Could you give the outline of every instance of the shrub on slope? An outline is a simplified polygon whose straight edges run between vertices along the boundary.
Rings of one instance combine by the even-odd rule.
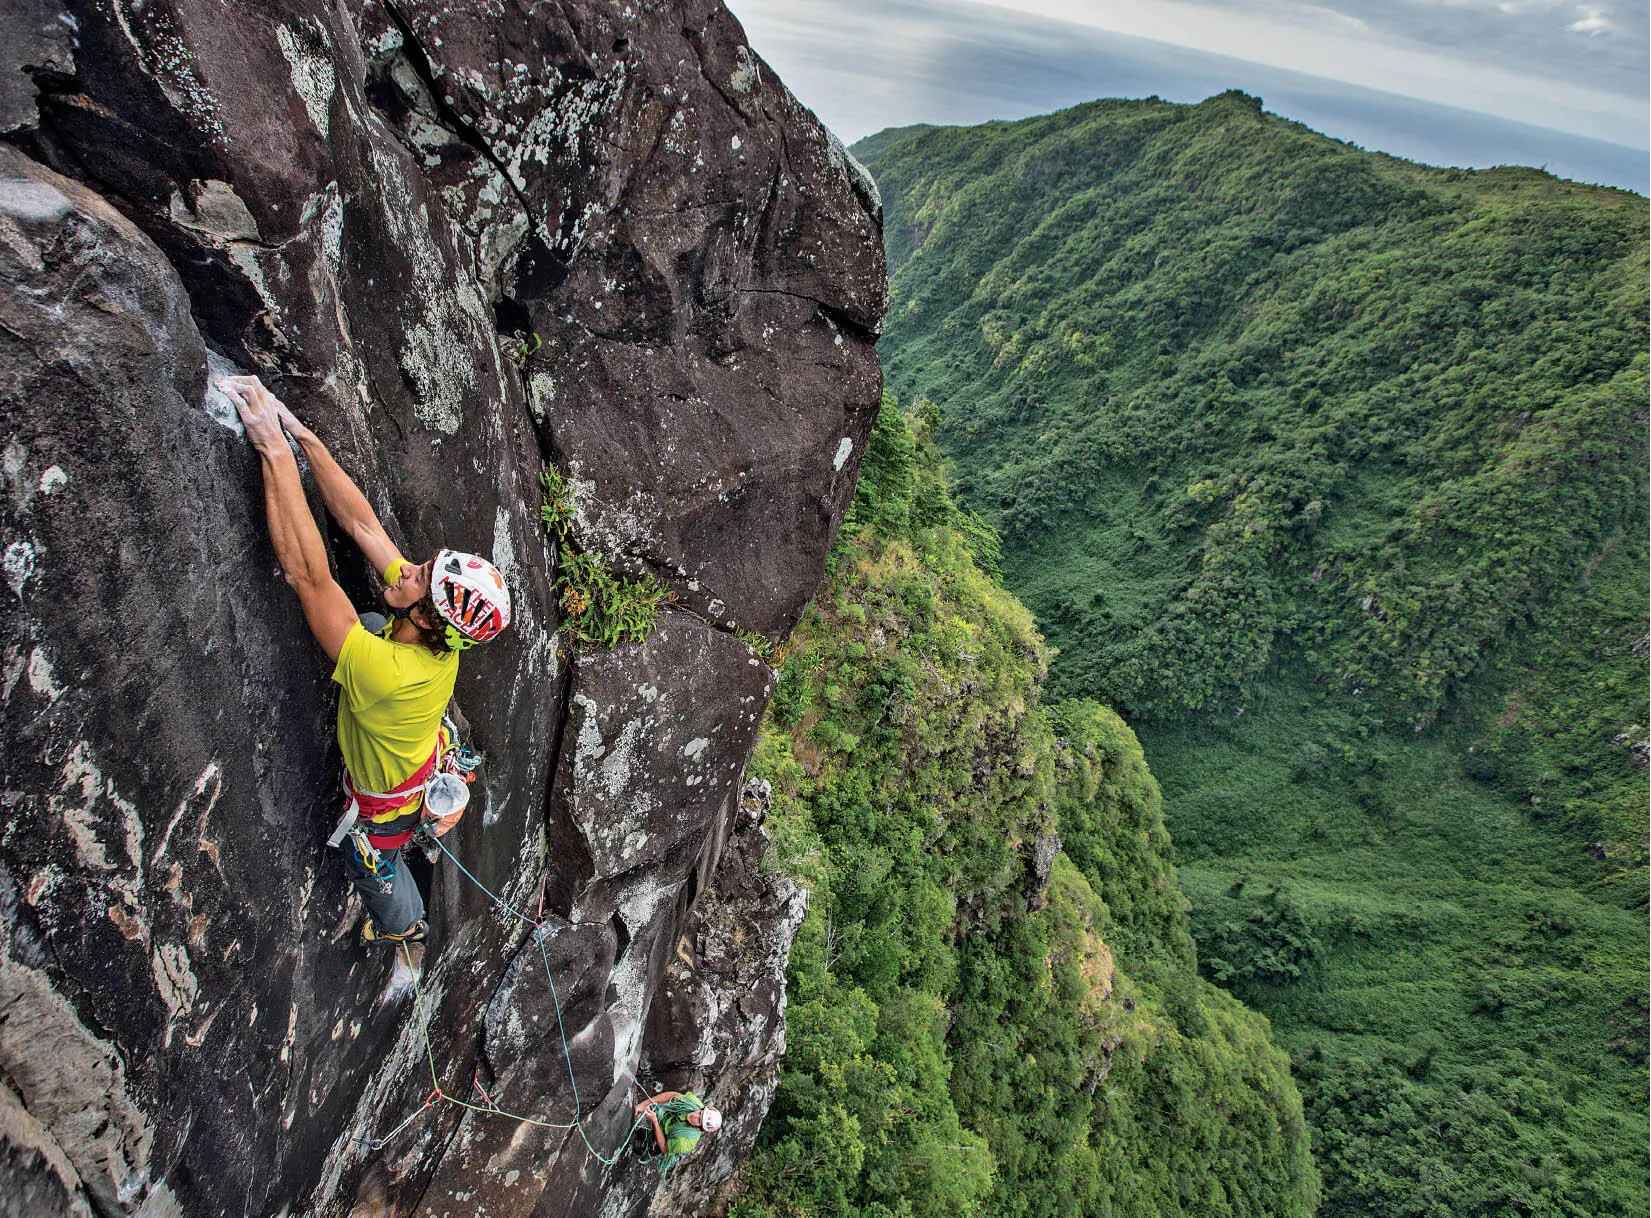
[[[1162,716],[1232,705],[1295,642],[1316,678],[1412,727],[1431,723],[1509,638],[1576,582],[1620,528],[1643,554],[1646,480],[1646,207],[1636,195],[1557,181],[1531,170],[1438,171],[1374,156],[1261,113],[1254,99],[1231,93],[1194,107],[1108,101],[1021,123],[935,131],[880,147],[872,162],[887,201],[893,296],[883,356],[893,385],[940,407],[939,442],[961,469],[960,494],[1005,536],[1011,577],[1058,648],[1053,689],[1102,697],[1128,714]],[[1634,723],[1635,710],[1613,710],[1608,740]]]
[[[1336,144],[1231,93],[1198,106],[1106,101],[1038,119],[893,137],[865,153],[886,202],[893,303],[881,351],[891,383],[937,420],[937,441],[959,468],[959,497],[1001,532],[1004,577],[1054,644],[1050,689],[1114,702],[1139,728],[1165,786],[1206,972],[1266,1011],[1298,1063],[1332,1215],[1644,1214],[1645,1158],[1646,205],[1638,196],[1561,182],[1533,170],[1435,171]]]
[[[993,539],[950,499],[922,419],[915,434],[890,402],[878,422],[832,571],[787,657],[753,770],[774,783],[776,856],[812,887],[809,913],[791,957],[787,1051],[779,1096],[733,1206],[735,1214],[1000,1215],[1310,1215],[1318,1197],[1298,1096],[1263,1020],[1197,976],[1156,785],[1127,726],[1093,702],[1038,707],[1046,653],[1026,611],[976,564]],[[1056,851],[1055,829],[1071,840],[1074,862]]]

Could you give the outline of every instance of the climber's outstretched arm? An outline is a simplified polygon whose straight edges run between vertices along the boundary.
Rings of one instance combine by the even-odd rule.
[[[645,1115],[651,1123],[655,1141],[660,1154],[666,1153],[668,1148],[664,1132],[656,1111],[656,1106],[670,1101],[681,1096],[680,1092],[666,1091],[658,1094],[637,1104],[634,1110],[637,1115]]]
[[[327,509],[349,537],[359,546],[376,571],[385,572],[393,562],[402,558],[399,548],[393,544],[365,496],[345,471],[340,467],[323,442],[282,403],[278,403],[281,424],[301,447],[312,469]]]
[[[270,538],[285,579],[298,594],[309,626],[330,659],[337,659],[345,637],[359,619],[347,596],[332,578],[323,542],[304,495],[297,465],[282,430],[278,402],[255,377],[236,377],[220,381],[220,387],[234,401],[249,438],[260,455]]]

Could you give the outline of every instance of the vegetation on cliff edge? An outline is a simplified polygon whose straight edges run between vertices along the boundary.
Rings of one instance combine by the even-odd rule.
[[[774,784],[774,858],[811,887],[810,909],[790,958],[787,1052],[778,1097],[732,1207],[741,1215],[1310,1215],[1319,1197],[1297,1091],[1262,1019],[1198,976],[1155,783],[1132,732],[1107,708],[1086,700],[1039,706],[1046,652],[1027,612],[980,567],[996,553],[992,532],[951,501],[924,418],[909,423],[885,403],[827,581],[791,645],[751,771]]]
[[[1302,1083],[1330,1215],[1642,1215],[1646,1210],[1646,200],[1632,194],[1562,182],[1531,169],[1431,170],[1336,143],[1229,93],[1196,106],[1106,101],[1023,122],[922,131],[858,146],[886,200],[892,305],[881,351],[892,385],[936,420],[936,442],[956,464],[958,497],[1001,533],[1004,582],[1028,603],[1052,644],[1051,694],[1106,700],[1131,719],[1160,778],[1205,973],[1269,1015]]]

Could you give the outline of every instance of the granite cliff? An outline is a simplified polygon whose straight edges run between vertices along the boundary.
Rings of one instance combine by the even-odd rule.
[[[749,1148],[769,1103],[784,1032],[784,966],[802,895],[761,867],[764,794],[742,775],[773,677],[762,656],[794,626],[820,578],[880,397],[874,342],[885,300],[879,205],[870,180],[759,60],[720,3],[435,3],[5,0],[0,89],[0,433],[6,613],[0,616],[0,1214],[625,1215],[704,1204]],[[329,672],[274,564],[263,526],[257,462],[209,373],[256,371],[329,443],[410,555],[448,544],[489,555],[511,582],[517,621],[504,640],[466,656],[456,701],[486,764],[473,809],[448,841],[467,869],[538,928],[502,909],[444,858],[423,875],[434,932],[418,995],[386,996],[393,960],[356,946],[360,913],[324,840],[339,807]],[[539,523],[539,473],[552,463],[579,494],[568,542],[620,574],[654,576],[672,595],[652,636],[608,650],[578,644],[560,630],[555,547]],[[632,1077],[697,1090],[726,1111],[726,1128],[667,1182],[625,1153]],[[339,582],[366,608],[377,586],[353,546],[331,538]],[[543,1119],[541,1126],[430,1098],[433,1080],[447,1095]]]

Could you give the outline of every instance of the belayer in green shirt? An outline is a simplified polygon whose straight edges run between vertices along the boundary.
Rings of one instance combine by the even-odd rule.
[[[720,1110],[706,1105],[692,1092],[665,1091],[637,1104],[634,1111],[637,1117],[647,1116],[652,1125],[655,1146],[662,1158],[661,1171],[695,1148],[702,1134],[715,1132],[722,1124]]]

